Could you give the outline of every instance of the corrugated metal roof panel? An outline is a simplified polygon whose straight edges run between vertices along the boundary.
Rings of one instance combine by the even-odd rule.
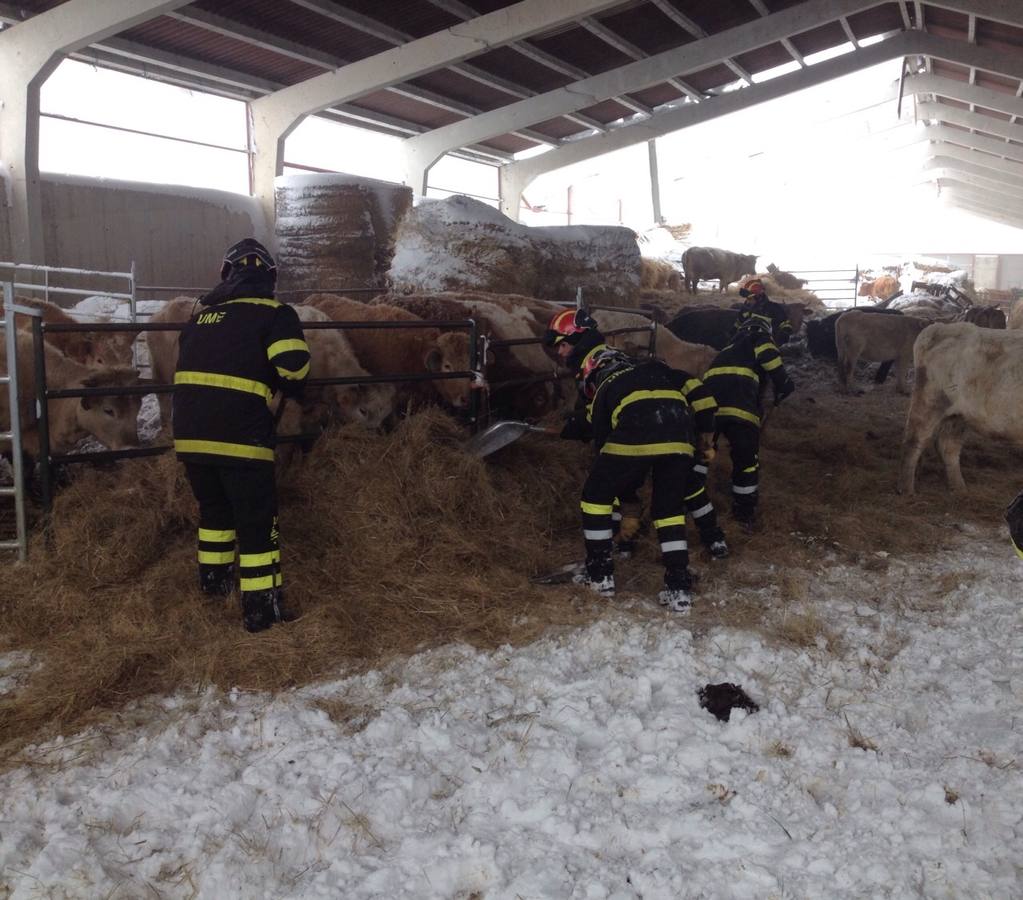
[[[890,3],[846,17],[851,29],[856,37],[861,40],[875,35],[903,29],[903,21],[900,9],[896,3]]]
[[[600,103],[580,109],[579,113],[603,124],[616,121],[633,115],[635,111],[612,100],[606,100]]]
[[[590,32],[580,27],[573,27],[572,29],[531,41],[539,48],[591,74],[595,74],[633,62],[633,58],[614,48]]]
[[[628,96],[650,107],[654,107],[680,99],[685,95],[666,83],[655,85],[642,91],[629,92]]]
[[[838,22],[833,22],[801,33],[791,38],[798,51],[805,56],[841,45],[848,42],[848,38]]]
[[[648,4],[640,8],[632,7],[625,11],[608,16],[598,17],[599,22],[648,55],[654,54],[680,46],[693,40],[692,36],[655,6]]]
[[[1023,29],[978,19],[976,28],[978,45],[987,48],[1004,52],[1023,52]]]
[[[412,80],[410,83],[450,98],[457,102],[483,111],[487,111],[515,101],[519,98],[495,87],[488,86],[448,69],[435,71]]]

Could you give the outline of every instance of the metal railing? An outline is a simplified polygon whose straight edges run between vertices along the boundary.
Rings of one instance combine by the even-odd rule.
[[[6,282],[3,286],[3,317],[0,321],[4,331],[7,373],[0,377],[0,383],[7,386],[9,401],[9,419],[7,431],[0,431],[0,442],[10,444],[12,452],[13,487],[0,487],[0,496],[13,498],[15,515],[15,540],[0,540],[0,549],[17,551],[19,560],[23,562],[27,559],[27,530],[25,508],[22,433],[20,417],[20,394],[18,383],[17,329],[14,317],[16,313],[32,316],[36,319],[41,317],[40,310],[14,305],[14,286]]]
[[[99,295],[128,301],[131,312],[131,322],[137,321],[137,300],[135,276],[135,264],[132,260],[129,272],[115,272],[66,267],[42,266],[4,261],[0,261],[0,272],[10,270],[13,274],[11,281],[14,290],[22,290],[33,293],[42,293],[45,300],[50,301],[51,294],[85,297]],[[103,278],[126,282],[126,290],[114,291],[99,289],[71,288],[51,284],[51,276],[87,276],[91,278]],[[40,273],[43,279],[42,283],[31,281],[18,280],[18,272],[29,273]]]
[[[50,388],[47,383],[44,342],[46,333],[117,332],[182,331],[188,323],[44,323],[36,311],[32,326],[36,402],[38,415],[37,428],[39,439],[39,477],[43,510],[48,513],[53,509],[53,465],[137,458],[159,455],[173,449],[172,444],[125,449],[52,454],[50,442],[48,400],[92,397],[137,396],[175,392],[175,385],[146,383],[120,387],[96,387]],[[386,330],[436,328],[448,330],[469,330],[469,369],[464,371],[429,373],[393,373],[377,375],[324,377],[306,379],[309,387],[323,386],[415,382],[460,379],[469,379],[471,389],[479,386],[484,378],[479,356],[480,338],[475,319],[450,321],[428,320],[413,322],[344,322],[338,321],[302,322],[302,329],[364,330],[369,329]],[[471,390],[468,416],[470,426],[475,429],[479,414],[478,390]],[[306,440],[317,435],[304,434],[286,435],[275,437],[278,443]]]
[[[859,284],[862,279],[858,263],[853,269],[806,269],[790,268],[786,270],[797,277],[805,280],[804,289],[817,295],[825,306],[836,308],[858,305]]]

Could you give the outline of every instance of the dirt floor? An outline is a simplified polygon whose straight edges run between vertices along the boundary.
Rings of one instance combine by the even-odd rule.
[[[49,531],[35,533],[30,564],[9,569],[0,606],[0,652],[23,651],[31,661],[16,690],[0,696],[0,766],[26,762],[30,743],[114,717],[131,719],[131,701],[145,696],[206,689],[281,690],[452,641],[487,647],[524,644],[552,629],[566,629],[608,613],[609,605],[576,588],[532,586],[529,576],[582,557],[576,505],[590,457],[584,446],[532,434],[482,462],[463,452],[464,433],[440,412],[416,414],[388,436],[343,431],[323,437],[307,460],[280,475],[282,550],[287,594],[305,613],[298,622],[255,636],[242,631],[236,599],[210,604],[196,590],[194,555],[195,506],[173,457],[123,462],[109,469],[82,472],[59,495]],[[784,352],[798,391],[768,417],[762,448],[762,516],[754,534],[740,532],[728,516],[728,454],[724,443],[712,469],[711,490],[733,551],[729,560],[712,561],[697,550],[691,564],[700,576],[695,607],[685,623],[699,632],[720,624],[756,629],[768,640],[825,648],[835,641],[826,622],[814,613],[813,599],[827,594],[829,569],[853,564],[871,574],[860,586],[865,600],[899,590],[888,561],[940,554],[949,536],[998,519],[1017,490],[1022,453],[975,437],[962,453],[967,493],[950,495],[933,450],[923,459],[915,497],[895,494],[897,466],[908,398],[896,395],[893,380],[875,389],[862,372],[863,395],[838,394],[833,364],[810,359],[799,342]],[[679,624],[654,603],[661,576],[654,539],[648,532],[636,557],[619,565],[617,610]],[[935,598],[953,585],[934,583]]]

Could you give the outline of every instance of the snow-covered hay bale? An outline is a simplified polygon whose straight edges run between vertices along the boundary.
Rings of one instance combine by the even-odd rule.
[[[399,226],[389,278],[394,292],[481,291],[491,293],[512,293],[565,302],[573,301],[580,286],[589,304],[635,306],[640,284],[640,255],[633,231],[622,227],[562,226],[531,228],[515,222],[488,205],[468,197],[456,196],[440,200],[424,200],[408,214]]]
[[[551,226],[532,229],[532,237],[540,255],[539,280],[531,294],[552,301],[570,302],[575,299],[577,288],[581,288],[585,302],[591,306],[604,305],[626,307],[636,307],[641,281],[641,258],[634,232],[624,227],[584,226]]]
[[[276,234],[278,243],[279,287],[282,291],[341,290],[345,288],[381,287],[391,262],[396,224],[411,207],[412,193],[408,187],[375,180],[342,175],[303,175],[278,178],[276,184]]]

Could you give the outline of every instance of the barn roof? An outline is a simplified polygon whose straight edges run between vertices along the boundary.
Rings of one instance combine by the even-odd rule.
[[[649,138],[890,58],[905,58],[903,93],[914,93],[933,148],[926,170],[959,205],[1023,226],[1023,3],[1013,0],[622,0],[593,4],[593,15],[497,47],[481,40],[478,52],[453,64],[440,64],[411,79],[376,88],[318,113],[333,120],[415,140],[429,148],[536,173]],[[96,64],[238,99],[255,100],[398,47],[516,4],[508,0],[199,0],[123,30],[71,55]],[[0,20],[9,25],[61,6],[60,0],[0,1]],[[532,160],[514,161],[513,154],[539,147],[552,149]],[[845,45],[849,53],[815,64],[815,59]]]

